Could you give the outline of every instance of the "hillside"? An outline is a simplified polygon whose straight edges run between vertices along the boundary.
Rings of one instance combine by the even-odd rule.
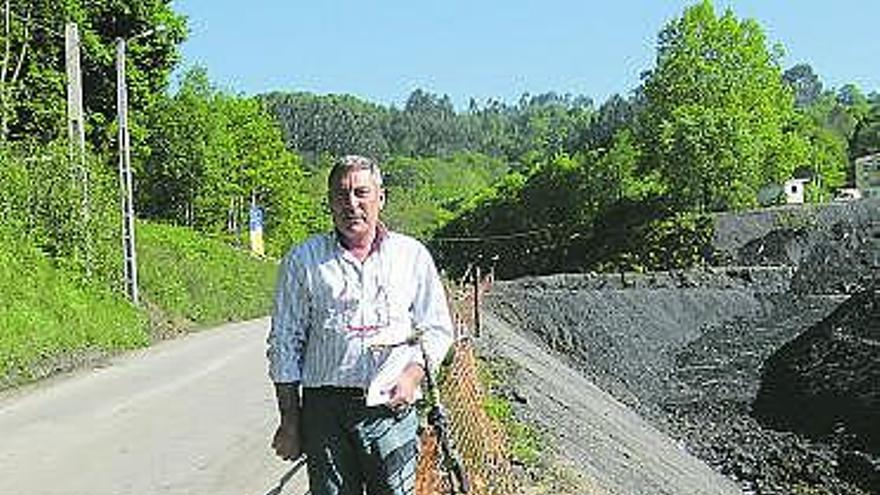
[[[95,280],[87,280],[65,260],[54,259],[33,245],[27,237],[6,234],[0,229],[0,384],[1,390],[102,361],[119,352],[149,345],[154,341],[178,335],[214,324],[255,318],[268,313],[277,268],[273,261],[259,259],[222,241],[180,227],[140,222],[138,228],[139,283],[142,303],[138,308],[130,304],[118,290],[114,290]],[[111,277],[120,277],[118,263],[106,267]]]
[[[692,272],[609,275],[561,275],[497,282],[486,301],[492,316],[542,346],[721,473],[738,483],[744,493],[814,493],[859,494],[877,492],[878,452],[859,439],[859,424],[837,421],[830,430],[808,433],[760,421],[753,413],[753,403],[761,388],[765,365],[789,343],[812,328],[826,328],[835,321],[851,321],[852,335],[865,335],[861,354],[838,355],[837,359],[862,359],[853,366],[868,374],[867,383],[876,383],[880,376],[877,367],[876,316],[848,300],[867,297],[876,286],[880,264],[880,201],[864,201],[821,207],[786,208],[718,217],[715,244],[730,264]],[[595,442],[577,440],[581,454],[562,447],[561,454],[596,467],[602,451]],[[827,382],[825,386],[847,395],[847,381]],[[877,402],[866,395],[867,416],[877,418]],[[542,410],[526,403],[523,414],[541,416]],[[841,307],[862,311],[851,318],[836,312]],[[811,376],[830,376],[819,371]]]

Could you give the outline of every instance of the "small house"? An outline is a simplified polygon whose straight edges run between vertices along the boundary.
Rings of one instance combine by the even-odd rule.
[[[783,188],[785,196],[785,202],[788,204],[803,204],[805,199],[805,185],[810,179],[803,179],[793,178],[784,182]]]

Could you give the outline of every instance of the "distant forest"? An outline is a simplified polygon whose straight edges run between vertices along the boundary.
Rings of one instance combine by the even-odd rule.
[[[0,137],[4,166],[0,175],[4,229],[23,233],[44,251],[81,265],[86,252],[104,252],[88,243],[115,243],[113,183],[116,176],[115,74],[112,54],[117,37],[129,38],[127,74],[137,216],[189,228],[242,245],[251,204],[263,208],[268,252],[276,257],[312,233],[329,228],[324,180],[332,157],[349,152],[370,155],[382,161],[390,201],[384,217],[391,227],[424,239],[453,274],[475,261],[496,265],[504,276],[564,270],[651,269],[713,262],[706,248],[712,212],[757,207],[780,201],[779,195],[758,194],[793,177],[808,179],[807,201],[827,201],[838,188],[852,183],[852,160],[880,150],[880,94],[851,85],[827,89],[808,63],[781,68],[782,46],[769,44],[758,21],[738,18],[732,11],[717,12],[711,1],[697,2],[658,30],[655,65],[643,73],[640,84],[598,103],[587,96],[552,93],[522,95],[517,102],[471,101],[467,108],[455,109],[448,96],[415,89],[401,108],[380,105],[348,95],[275,92],[251,97],[216,88],[204,67],[189,67],[169,92],[169,79],[186,33],[186,21],[164,0],[149,0],[129,9],[109,0],[67,1],[56,7],[41,1],[26,12],[7,3],[9,29],[0,34],[9,51],[0,73]],[[59,27],[72,20],[80,25],[88,160],[71,164],[67,151],[64,46]]]

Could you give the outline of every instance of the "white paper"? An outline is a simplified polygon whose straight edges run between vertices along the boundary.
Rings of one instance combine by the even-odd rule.
[[[417,345],[403,345],[392,349],[387,358],[381,365],[372,380],[367,390],[366,405],[371,407],[388,403],[391,397],[391,393],[397,381],[409,363],[419,362],[420,351]],[[415,397],[416,401],[422,397],[421,388],[417,388]]]

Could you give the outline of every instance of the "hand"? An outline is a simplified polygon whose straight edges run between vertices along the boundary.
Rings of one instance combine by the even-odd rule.
[[[284,419],[277,429],[273,437],[272,446],[277,456],[284,460],[295,460],[301,455],[302,451],[301,446],[300,423],[298,415]]]
[[[424,377],[425,370],[419,363],[410,363],[404,370],[390,391],[390,398],[388,403],[388,407],[394,410],[401,409],[415,402],[416,390],[419,388],[421,381]]]

